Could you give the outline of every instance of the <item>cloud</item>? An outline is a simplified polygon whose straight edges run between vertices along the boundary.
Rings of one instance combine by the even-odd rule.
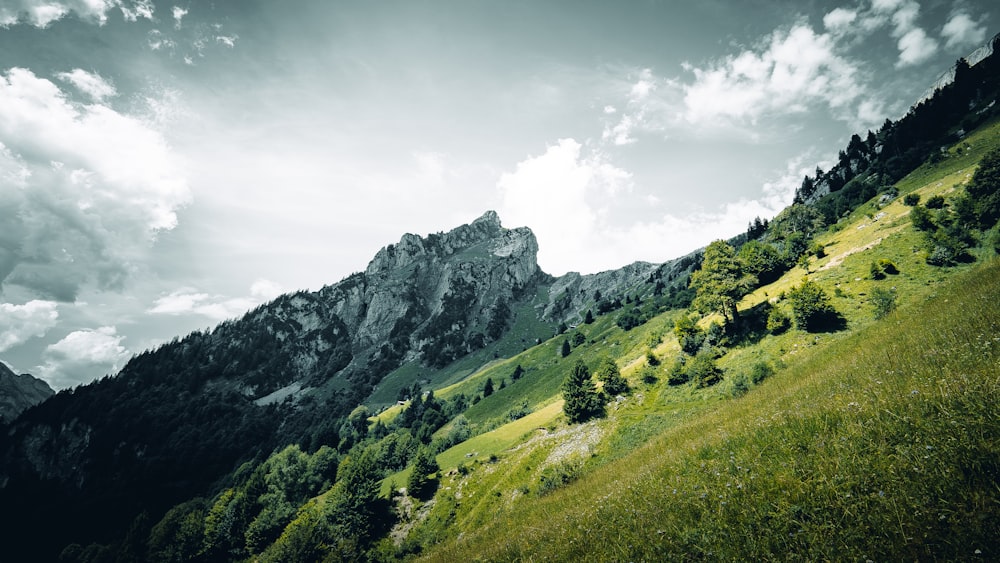
[[[942,29],[941,34],[942,38],[946,41],[945,48],[951,50],[980,45],[984,42],[986,35],[986,27],[973,20],[967,13],[959,11],[953,14],[949,20]]]
[[[82,20],[100,25],[106,23],[109,11],[118,8],[126,21],[135,22],[140,18],[153,20],[154,6],[151,0],[7,0],[0,5],[0,27],[7,27],[21,23],[44,28],[70,14],[74,14]]]
[[[755,216],[771,218],[790,203],[804,176],[815,170],[815,154],[804,154],[788,162],[785,169],[777,171],[775,180],[762,184],[759,197],[730,202],[713,209],[696,209],[690,212],[668,211],[650,220],[633,220],[626,223],[617,223],[607,220],[618,200],[608,195],[623,190],[632,190],[632,175],[609,160],[606,155],[570,139],[562,139],[539,156],[530,157],[519,163],[514,171],[503,175],[497,185],[502,197],[500,214],[506,224],[529,225],[539,241],[539,263],[545,271],[557,275],[570,271],[592,272],[622,267],[621,256],[635,256],[637,246],[645,249],[645,260],[659,262],[678,257],[719,238],[727,238],[742,231]],[[643,196],[651,206],[663,203],[654,194]]]
[[[58,73],[54,76],[59,79],[69,83],[85,94],[94,102],[101,103],[107,98],[117,96],[118,92],[112,84],[98,74],[85,71],[81,69],[74,69],[73,71]]]
[[[0,192],[0,216],[4,217],[4,228],[0,234],[0,284],[20,285],[37,296],[58,301],[72,301],[83,284],[94,283],[101,289],[120,289],[159,231],[173,229],[177,223],[176,210],[190,201],[190,192],[180,165],[160,133],[143,120],[116,111],[102,104],[73,104],[55,84],[25,69],[15,67],[0,75],[0,180],[5,186]]]
[[[857,18],[858,14],[856,10],[850,10],[843,8],[836,8],[824,16],[823,20],[825,28],[832,32],[840,32],[846,30]]]
[[[797,24],[787,31],[777,30],[760,46],[710,64],[703,69],[688,65],[695,78],[694,82],[684,86],[685,119],[692,124],[710,124],[727,120],[748,121],[752,123],[767,114],[802,113],[815,104],[825,105],[832,109],[846,108],[863,94],[865,89],[859,79],[856,65],[836,53],[834,39],[829,34],[817,34],[806,24]]]
[[[62,389],[86,382],[105,374],[114,373],[121,369],[132,353],[121,344],[125,337],[117,334],[116,327],[105,326],[95,329],[73,331],[61,340],[47,347],[43,354],[43,364],[36,367],[37,375],[46,381],[55,389]]]
[[[282,294],[284,290],[280,284],[266,279],[258,279],[250,286],[250,296],[231,298],[199,292],[193,288],[181,288],[156,299],[153,306],[146,312],[154,314],[178,316],[183,315],[199,315],[215,321],[221,321],[240,316],[259,304],[272,299]]]
[[[188,14],[188,9],[183,8],[179,6],[172,6],[172,15],[175,22],[174,27],[179,30],[182,26],[182,20],[184,16]]]
[[[33,300],[21,305],[15,305],[7,303],[0,303],[0,353],[8,350],[25,342],[31,338],[44,336],[57,322],[59,316],[56,303],[51,301]]]
[[[923,29],[915,28],[910,30],[899,39],[898,46],[900,53],[896,66],[898,67],[914,65],[921,63],[927,60],[937,52],[938,46],[937,41],[926,34]]]
[[[235,45],[235,43],[238,39],[238,36],[234,34],[230,36],[216,36],[215,39],[217,43],[224,45],[232,49]]]

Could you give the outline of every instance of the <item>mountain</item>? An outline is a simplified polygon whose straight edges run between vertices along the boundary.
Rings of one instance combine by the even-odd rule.
[[[471,223],[425,237],[409,234],[378,251],[365,270],[317,291],[286,294],[210,331],[198,331],[133,357],[117,375],[59,393],[15,422],[0,442],[0,501],[6,506],[33,506],[39,519],[19,517],[9,525],[26,532],[46,521],[58,531],[51,545],[108,539],[128,527],[133,517],[144,511],[156,514],[185,499],[208,493],[243,463],[258,459],[287,444],[301,444],[310,451],[326,445],[346,453],[357,438],[346,419],[358,405],[385,406],[416,385],[451,375],[459,364],[472,369],[500,357],[507,357],[555,334],[559,324],[583,322],[584,306],[610,313],[635,296],[677,297],[693,258],[657,265],[641,263],[594,275],[569,274],[555,279],[537,266],[538,243],[529,228],[506,229],[492,210]]]
[[[17,375],[4,363],[0,361],[0,423],[13,421],[24,410],[41,402],[55,393],[46,382],[27,374]]]

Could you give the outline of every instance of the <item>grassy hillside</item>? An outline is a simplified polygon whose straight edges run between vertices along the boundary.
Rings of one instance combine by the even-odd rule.
[[[915,192],[924,201],[937,194],[950,201],[970,178],[981,155],[1000,144],[1000,124],[982,128],[900,182],[898,199],[865,204],[816,237],[825,252],[747,296],[739,306],[749,320],[767,306],[788,309],[784,295],[805,278],[821,284],[846,323],[842,330],[819,333],[792,330],[774,336],[763,331],[730,345],[717,364],[726,371],[724,382],[708,388],[666,385],[666,371],[680,347],[670,332],[678,312],[661,315],[626,333],[615,326],[613,314],[582,326],[587,340],[567,358],[558,358],[563,335],[438,391],[442,394],[476,392],[488,376],[498,383],[520,363],[529,374],[470,408],[465,415],[472,423],[496,425],[517,402],[527,400],[536,413],[453,447],[437,456],[445,476],[434,501],[425,506],[406,539],[394,542],[397,554],[433,547],[427,557],[434,560],[564,559],[569,560],[756,559],[791,553],[806,559],[964,558],[993,555],[999,535],[995,482],[1000,466],[996,404],[1000,366],[1000,315],[988,306],[1000,297],[1000,267],[985,249],[976,250],[980,262],[945,268],[927,265],[922,235],[911,226],[902,195]],[[558,411],[559,385],[577,357],[592,366],[604,355],[616,360],[635,392],[610,406],[606,420],[568,427]],[[763,362],[778,373],[735,400],[734,382]],[[875,289],[891,290],[898,297],[898,311],[876,322],[871,295]],[[872,280],[870,265],[880,259],[893,261],[899,273]],[[655,368],[645,365],[649,349],[664,362]]]
[[[438,502],[463,503],[453,491],[498,498],[496,511],[456,522],[464,532],[461,542],[453,540],[428,554],[430,560],[578,560],[761,559],[783,554],[807,559],[996,558],[1000,521],[995,485],[1000,469],[1000,424],[996,406],[1000,396],[1000,312],[994,305],[1000,297],[1000,264],[994,262],[942,284],[935,295],[831,345],[789,361],[787,368],[743,398],[706,407],[694,417],[679,412],[675,422],[644,446],[618,460],[581,474],[576,482],[530,502],[518,502],[516,491],[504,487],[543,459],[541,452],[516,453],[492,466],[446,480]],[[602,455],[599,446],[586,455]]]

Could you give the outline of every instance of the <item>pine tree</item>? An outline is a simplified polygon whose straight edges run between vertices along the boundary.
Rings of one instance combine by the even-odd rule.
[[[591,324],[594,322],[594,318],[591,310],[587,309],[584,320],[585,325],[586,324]]]
[[[569,355],[571,352],[571,348],[569,342],[569,341],[564,339],[563,343],[562,344],[560,354],[561,352],[561,357],[565,357]]]
[[[625,394],[629,392],[629,387],[627,382],[622,376],[616,363],[609,358],[604,358],[601,362],[596,371],[596,376],[604,383],[603,388],[605,393],[610,396],[615,396]]]
[[[581,360],[577,362],[563,384],[564,411],[569,422],[574,423],[584,422],[592,418],[604,416],[604,408],[602,398],[598,392],[587,367]]]
[[[488,397],[493,394],[494,390],[494,385],[492,380],[489,376],[485,383],[483,391],[483,398]]]
[[[418,496],[424,493],[431,479],[431,474],[436,473],[440,468],[435,457],[428,448],[420,448],[414,462],[414,467],[407,484],[408,491],[411,496]]]

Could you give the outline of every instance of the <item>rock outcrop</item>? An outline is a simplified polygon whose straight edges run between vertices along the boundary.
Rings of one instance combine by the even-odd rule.
[[[43,401],[55,393],[45,381],[26,374],[16,374],[4,363],[0,361],[0,422],[10,422],[26,409]]]

